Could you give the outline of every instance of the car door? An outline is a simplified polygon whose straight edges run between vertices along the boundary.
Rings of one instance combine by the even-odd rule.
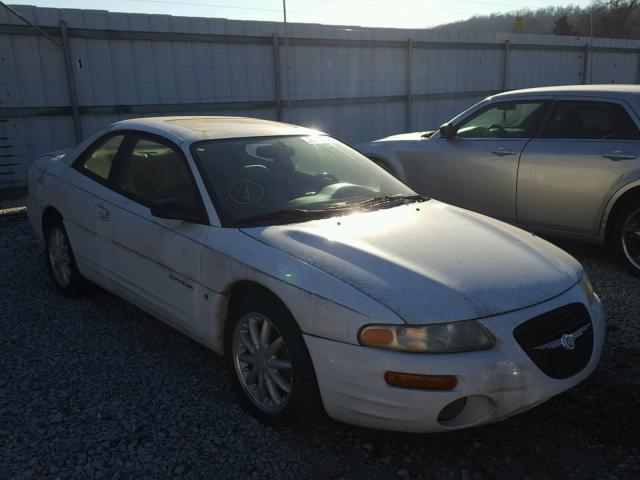
[[[429,142],[429,153],[419,160],[419,173],[420,191],[445,202],[503,219],[512,220],[516,219],[516,191],[518,164],[521,152],[534,133],[550,100],[541,100],[520,100],[493,102],[472,113],[454,126],[457,133],[450,140],[441,136]]]
[[[522,155],[519,171],[517,209],[518,223],[546,228],[590,235],[599,235],[602,212],[618,181],[640,156],[640,135],[633,112],[624,101],[608,98],[595,98],[559,97],[555,103],[547,124],[539,137],[528,143]]]
[[[79,269],[84,276],[98,284],[105,285],[106,280],[101,262],[100,239],[108,234],[105,223],[98,218],[103,214],[101,204],[104,197],[110,193],[109,180],[115,160],[123,148],[125,135],[121,133],[106,133],[86,149],[74,162],[66,178],[69,183],[60,183],[60,188],[68,191],[57,192],[57,200],[65,205],[58,205],[65,214],[65,226],[71,242]]]
[[[186,158],[179,148],[164,138],[142,133],[133,132],[128,135],[125,151],[118,159],[112,179],[113,188],[100,206],[104,209],[103,223],[108,224],[109,234],[101,250],[104,269],[112,290],[181,329],[197,337],[203,337],[206,326],[202,316],[202,302],[206,293],[200,283],[200,261],[204,240],[209,228],[201,197]],[[150,209],[161,200],[189,204],[201,220],[198,222],[156,217]]]

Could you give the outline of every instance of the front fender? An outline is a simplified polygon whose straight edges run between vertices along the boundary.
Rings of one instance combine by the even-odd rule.
[[[357,344],[357,333],[362,326],[369,323],[387,323],[400,324],[404,323],[397,315],[376,300],[322,270],[255,239],[236,229],[213,227],[207,237],[202,255],[201,278],[205,287],[221,295],[226,295],[230,287],[240,281],[249,281],[267,288],[281,300],[293,315],[303,333],[346,343]],[[225,316],[225,312],[218,312],[221,317]]]
[[[399,142],[372,142],[358,146],[358,150],[366,156],[372,159],[378,159],[384,162],[391,170],[393,175],[406,184],[414,187],[415,181],[417,177],[417,164],[414,169],[402,162],[397,154],[397,150],[402,150],[403,144]]]

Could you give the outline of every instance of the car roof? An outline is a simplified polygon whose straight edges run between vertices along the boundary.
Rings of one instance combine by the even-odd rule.
[[[632,97],[637,98],[640,94],[640,85],[622,84],[596,84],[592,85],[578,85],[556,86],[541,87],[531,88],[509,91],[497,94],[490,98],[500,98],[513,96],[538,95],[536,94],[553,95],[573,95],[588,96],[592,95],[599,96],[620,97],[618,98]]]
[[[246,117],[224,116],[172,116],[170,117],[154,117],[130,119],[117,122],[112,125],[111,130],[120,130],[124,129],[139,130],[165,136],[179,143],[186,141],[192,142],[208,140],[290,135],[316,135],[323,132],[303,127],[274,121]]]

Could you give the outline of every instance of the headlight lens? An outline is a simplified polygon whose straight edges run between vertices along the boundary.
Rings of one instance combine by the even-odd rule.
[[[590,305],[596,299],[596,295],[594,291],[593,287],[587,274],[585,272],[582,277],[580,282],[580,286],[587,298]]]
[[[362,345],[379,348],[408,352],[433,353],[448,353],[472,351],[492,348],[496,342],[495,337],[480,323],[472,320],[437,324],[413,326],[403,325],[369,325],[362,328],[359,334],[359,341]]]

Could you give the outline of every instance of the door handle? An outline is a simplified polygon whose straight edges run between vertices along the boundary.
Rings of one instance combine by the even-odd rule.
[[[107,209],[100,205],[98,205],[97,210],[97,217],[101,220],[105,222],[109,222],[110,216],[109,212]]]
[[[637,158],[636,155],[631,154],[620,151],[614,151],[603,155],[603,157],[608,158],[608,159],[613,161],[628,160],[632,160]]]
[[[510,155],[515,155],[517,151],[508,149],[501,147],[491,151],[491,153],[495,155],[500,157]]]

